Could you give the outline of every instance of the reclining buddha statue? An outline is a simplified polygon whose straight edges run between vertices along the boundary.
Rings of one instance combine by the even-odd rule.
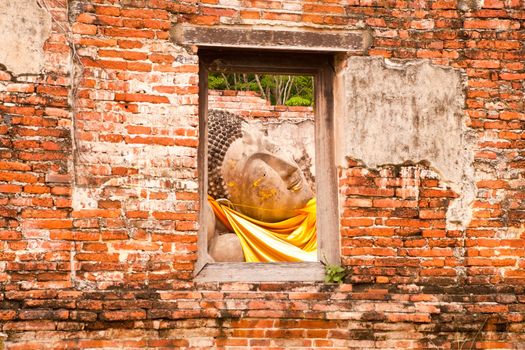
[[[207,214],[208,253],[215,262],[284,262],[317,261],[316,214],[315,199],[311,188],[297,163],[251,124],[232,113],[219,110],[210,110],[208,114],[208,193]]]

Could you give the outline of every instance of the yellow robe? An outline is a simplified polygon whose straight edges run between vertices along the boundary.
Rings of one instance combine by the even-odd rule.
[[[209,201],[217,218],[228,228],[237,234],[240,240],[246,262],[288,262],[317,261],[316,210],[316,201],[313,197],[304,208],[297,210],[297,215],[293,217],[279,222],[271,223],[255,220],[231,208],[227,205],[220,203],[208,196]]]

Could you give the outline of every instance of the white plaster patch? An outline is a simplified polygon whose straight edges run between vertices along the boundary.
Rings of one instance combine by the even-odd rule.
[[[338,75],[336,95],[345,97],[336,102],[336,143],[337,161],[340,166],[345,166],[347,156],[362,160],[367,166],[374,168],[388,164],[401,164],[408,161],[413,162],[427,161],[440,176],[442,183],[450,186],[460,197],[452,202],[447,213],[447,224],[449,229],[464,228],[470,222],[472,214],[470,207],[475,195],[473,159],[473,137],[467,128],[463,109],[464,103],[463,80],[458,70],[434,66],[427,61],[419,61],[402,64],[385,61],[381,58],[359,57],[350,57]]]
[[[35,74],[40,73],[44,62],[43,46],[50,34],[51,28],[51,15],[44,10],[38,5],[36,0],[2,0],[0,3],[0,33],[2,33],[2,48],[0,51],[0,64],[6,65],[7,69],[16,75],[24,73],[28,73]]]

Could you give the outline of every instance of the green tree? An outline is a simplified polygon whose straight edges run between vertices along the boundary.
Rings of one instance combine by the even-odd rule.
[[[262,97],[274,105],[305,106],[309,106],[313,105],[314,87],[312,76],[279,75],[234,73],[227,74],[221,73],[209,73],[208,85],[210,89],[245,91],[254,91],[260,93]]]

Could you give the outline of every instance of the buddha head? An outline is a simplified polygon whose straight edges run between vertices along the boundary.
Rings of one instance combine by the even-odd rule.
[[[255,219],[268,222],[274,222],[290,218],[296,214],[296,210],[305,207],[308,201],[313,197],[313,193],[302,171],[294,160],[253,126],[232,113],[218,110],[210,110],[208,114],[209,137],[208,146],[208,155],[209,193],[214,199],[224,198],[230,201],[238,211]]]

